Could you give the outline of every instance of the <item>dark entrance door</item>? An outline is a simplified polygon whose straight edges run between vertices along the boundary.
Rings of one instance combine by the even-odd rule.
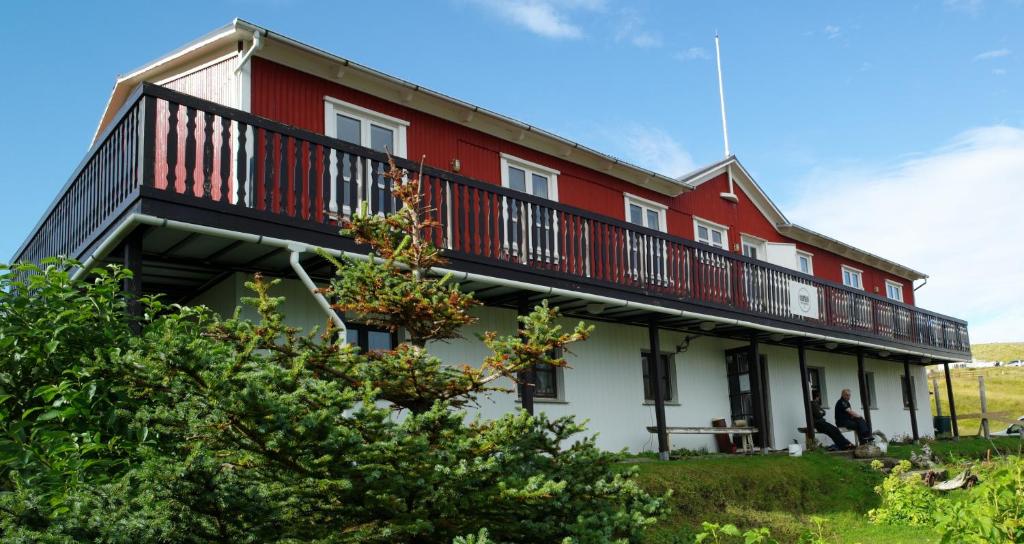
[[[770,405],[767,394],[768,388],[767,361],[765,355],[760,354],[760,383],[758,388],[754,385],[751,370],[751,356],[749,348],[738,348],[726,351],[727,379],[729,391],[731,414],[732,418],[729,423],[741,420],[767,434],[769,444],[771,443],[770,412]],[[765,399],[763,404],[767,413],[762,415],[758,406],[755,402],[756,395],[760,395]],[[754,435],[754,444],[760,444],[760,432]]]

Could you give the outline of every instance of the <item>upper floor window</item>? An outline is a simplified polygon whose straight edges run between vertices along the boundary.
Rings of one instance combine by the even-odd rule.
[[[813,275],[813,257],[811,253],[798,250],[796,253],[797,265],[798,270],[809,275]]]
[[[863,271],[844,265],[842,267],[842,276],[844,285],[857,289],[863,289],[862,272]]]
[[[325,123],[326,135],[380,152],[387,152],[398,157],[406,157],[406,129],[410,124],[406,121],[327,96],[325,100]]]
[[[559,171],[506,154],[501,153],[501,166],[502,186],[543,198],[558,201],[557,182]]]
[[[666,225],[666,206],[626,193],[625,196],[625,208],[626,220],[631,223],[663,232],[667,232]]]
[[[886,293],[888,298],[901,302],[903,302],[903,286],[901,283],[890,280],[886,280]]]
[[[764,260],[766,257],[766,240],[743,234],[741,237],[741,245],[743,255],[753,259],[759,259]]]
[[[702,219],[694,218],[694,232],[695,240],[722,249],[728,249],[727,227],[710,222]]]

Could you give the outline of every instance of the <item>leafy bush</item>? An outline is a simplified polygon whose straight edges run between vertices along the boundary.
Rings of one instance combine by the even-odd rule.
[[[953,500],[934,514],[938,528],[943,534],[943,543],[1024,542],[1024,458],[1010,457],[982,472],[981,483],[957,500]]]
[[[931,524],[933,514],[940,499],[931,489],[926,486],[919,476],[905,474],[911,467],[910,461],[902,460],[895,466],[876,491],[881,497],[881,506],[868,512],[869,518],[875,523],[918,526]],[[872,465],[879,469],[882,463],[875,461]]]

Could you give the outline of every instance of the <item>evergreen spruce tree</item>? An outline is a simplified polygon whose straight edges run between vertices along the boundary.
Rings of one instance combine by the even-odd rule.
[[[257,276],[249,285],[261,320],[222,319],[202,308],[163,307],[149,300],[142,337],[114,334],[107,345],[65,346],[64,358],[78,362],[77,377],[102,372],[104,398],[113,399],[79,422],[77,432],[116,446],[108,452],[82,454],[73,448],[52,452],[46,462],[23,462],[17,451],[34,448],[33,419],[19,427],[3,421],[6,442],[0,442],[0,530],[13,541],[186,542],[546,542],[632,542],[664,512],[664,500],[641,491],[619,455],[602,452],[572,418],[551,419],[519,411],[489,422],[470,418],[459,409],[504,388],[500,384],[539,363],[566,365],[559,354],[591,332],[582,324],[567,332],[556,323],[557,312],[543,303],[521,319],[521,333],[505,336],[487,332],[481,340],[494,352],[478,365],[449,366],[429,354],[430,342],[456,339],[478,303],[449,279],[432,274],[445,260],[421,235],[432,228],[419,195],[418,178],[391,165],[389,172],[402,208],[387,217],[359,211],[345,229],[370,248],[370,259],[336,261],[337,275],[325,292],[337,301],[337,309],[361,321],[400,333],[406,340],[392,350],[364,352],[334,340],[338,333],[328,324],[323,333],[305,333],[287,325],[272,292],[275,282]],[[89,390],[88,380],[81,379],[44,398],[24,389],[3,392],[43,407]],[[53,472],[54,458],[81,458],[112,458],[99,478],[85,471]],[[26,289],[0,290],[0,310],[34,304]],[[0,349],[19,344],[4,337],[34,338],[47,335],[0,325]],[[107,274],[96,284],[67,286],[76,293],[117,284]],[[4,358],[4,374],[38,361]],[[98,434],[107,413],[123,418],[124,423]],[[56,373],[32,380],[35,389],[63,379]],[[66,420],[56,416],[36,423],[59,429]],[[27,477],[50,483],[42,487],[24,486]]]

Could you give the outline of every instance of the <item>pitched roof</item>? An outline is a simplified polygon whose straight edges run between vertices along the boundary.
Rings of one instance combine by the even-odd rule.
[[[846,258],[884,271],[911,281],[928,278],[926,274],[858,248],[789,221],[753,178],[734,154],[722,160],[708,165],[681,176],[678,180],[695,188],[725,173],[731,174],[733,179],[750,199],[758,209],[772,224],[779,233],[787,237],[834,253]]]

